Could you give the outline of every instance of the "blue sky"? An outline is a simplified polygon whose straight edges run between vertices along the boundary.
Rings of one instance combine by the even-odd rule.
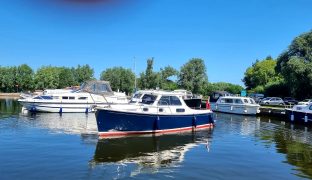
[[[208,78],[210,82],[216,82],[223,81],[243,85],[242,80],[245,70],[257,59],[262,59],[269,55],[275,58],[283,51],[287,49],[293,38],[312,29],[312,0],[238,0],[234,1],[224,0],[196,0],[190,1],[172,0],[58,0],[1,0],[0,5],[0,66],[11,66],[26,63],[35,69],[45,65],[76,67],[78,65],[89,64],[95,71],[95,77],[99,78],[101,72],[107,68],[121,66],[134,69],[134,58],[136,62],[136,75],[145,70],[147,58],[154,57],[154,70],[157,71],[162,67],[169,65],[178,69],[190,59],[196,57],[204,59],[207,69]]]

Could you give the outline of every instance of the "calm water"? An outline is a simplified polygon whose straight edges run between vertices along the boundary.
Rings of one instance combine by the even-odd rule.
[[[94,114],[65,114],[61,116],[57,114],[23,114],[17,102],[13,100],[0,100],[0,179],[117,179],[129,178],[142,179],[169,179],[173,178],[184,179],[188,178],[209,179],[312,179],[312,136],[311,127],[292,125],[274,119],[223,114],[215,114],[217,120],[215,129],[192,133],[187,133],[167,135],[152,137],[130,137],[126,138],[98,140],[96,132],[96,126]]]

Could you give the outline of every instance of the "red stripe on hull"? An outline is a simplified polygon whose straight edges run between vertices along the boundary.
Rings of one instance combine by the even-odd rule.
[[[105,137],[113,137],[120,136],[120,137],[124,136],[137,135],[154,134],[162,134],[171,133],[187,131],[196,130],[204,129],[209,128],[213,128],[214,126],[215,125],[211,123],[211,124],[200,125],[196,127],[196,128],[192,126],[192,127],[181,128],[165,130],[146,131],[132,131],[124,132],[120,131],[110,132],[99,132],[99,136],[104,138]]]

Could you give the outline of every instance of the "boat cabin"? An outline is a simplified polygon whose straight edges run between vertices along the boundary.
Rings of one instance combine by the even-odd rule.
[[[224,96],[226,97],[220,97],[217,102],[219,104],[257,104],[254,100],[254,99],[246,97],[236,97],[230,96],[232,97],[228,97]]]

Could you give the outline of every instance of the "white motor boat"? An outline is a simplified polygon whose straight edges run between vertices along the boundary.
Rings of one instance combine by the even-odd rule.
[[[221,96],[216,103],[214,109],[213,107],[213,111],[217,111],[220,112],[237,114],[254,115],[260,112],[259,107],[260,109],[260,105],[256,103],[253,99],[248,97],[232,96]]]
[[[33,112],[57,112],[61,113],[66,112],[83,112],[87,113],[89,112],[93,112],[95,106],[104,106],[112,104],[124,104],[128,103],[127,97],[125,93],[115,92],[112,91],[108,81],[99,81],[95,80],[93,81],[88,81],[83,84],[80,89],[76,90],[77,91],[54,89],[56,90],[45,90],[42,95],[28,96],[22,96],[18,101],[22,104],[24,109]]]

